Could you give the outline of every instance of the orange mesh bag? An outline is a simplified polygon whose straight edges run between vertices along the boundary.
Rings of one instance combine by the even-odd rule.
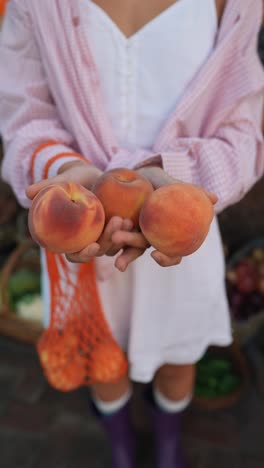
[[[0,0],[0,17],[4,15],[6,6],[7,0]]]
[[[68,263],[63,255],[55,254],[46,250],[46,260],[50,284],[51,306],[51,316],[49,328],[43,333],[37,345],[40,359],[45,375],[52,386],[61,391],[69,391],[84,385],[90,385],[95,382],[106,383],[115,381],[127,373],[128,364],[125,355],[113,337],[104,316],[97,290],[94,263],[77,265]]]

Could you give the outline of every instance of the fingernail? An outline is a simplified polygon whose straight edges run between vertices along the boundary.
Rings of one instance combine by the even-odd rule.
[[[163,257],[161,255],[157,254],[158,255],[153,255],[154,260],[159,263],[161,263],[163,261]]]
[[[126,268],[126,267],[122,262],[120,266],[120,264],[116,265],[117,269],[121,272],[124,272]]]
[[[90,254],[90,255],[95,256],[99,253],[100,249],[101,248],[94,248],[94,249]]]

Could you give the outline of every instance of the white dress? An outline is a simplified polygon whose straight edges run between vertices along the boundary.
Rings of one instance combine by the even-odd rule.
[[[210,344],[227,345],[232,341],[232,336],[224,282],[224,263],[221,240],[216,218],[212,224],[210,232],[202,247],[194,254],[184,258],[179,266],[164,268],[158,266],[150,256],[149,250],[140,258],[129,266],[125,273],[115,272],[107,281],[98,281],[98,287],[104,311],[113,334],[128,355],[131,380],[146,382],[151,381],[156,370],[165,363],[184,364],[196,362]],[[139,147],[150,149],[157,134],[177,104],[187,85],[207,59],[213,49],[218,27],[215,0],[179,0],[128,39],[124,35],[106,13],[90,0],[80,0],[88,43],[98,69],[106,106],[116,135],[122,147],[133,150]]]

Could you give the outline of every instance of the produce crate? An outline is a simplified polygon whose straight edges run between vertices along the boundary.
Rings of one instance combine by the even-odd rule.
[[[264,238],[254,240],[246,245],[232,256],[227,263],[227,289],[229,298],[230,310],[235,337],[242,346],[254,337],[260,329],[264,327]]]
[[[228,360],[231,363],[235,373],[240,381],[239,385],[235,389],[235,390],[225,395],[211,398],[208,397],[195,395],[193,401],[194,406],[204,411],[210,411],[227,409],[235,405],[246,393],[249,388],[250,378],[250,369],[246,358],[236,340],[233,344],[227,347],[212,347],[208,350],[208,354],[219,359],[224,358]]]
[[[38,249],[32,240],[25,240],[11,253],[1,272],[1,295],[0,318],[0,334],[31,344],[35,344],[42,332],[42,325],[37,322],[24,319],[18,316],[10,303],[8,292],[8,286],[12,274],[22,268],[26,268],[37,274],[40,274],[40,268],[39,253]]]

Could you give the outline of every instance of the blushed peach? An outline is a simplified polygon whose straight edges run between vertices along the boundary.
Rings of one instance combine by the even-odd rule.
[[[156,249],[168,256],[178,256],[180,257],[189,255],[196,251],[203,243],[209,231],[210,225],[214,216],[214,211],[212,203],[209,198],[202,189],[191,184],[177,183],[159,188],[153,192],[143,205],[140,216],[140,227],[144,235],[150,244]]]
[[[33,201],[29,211],[29,228],[32,238],[40,245],[56,253],[73,253],[81,250],[90,244],[97,241],[103,231],[105,220],[104,210],[101,203],[93,193],[82,186],[74,183],[65,183],[61,184],[51,185],[40,191]]]
[[[138,223],[140,210],[144,202],[153,191],[153,188],[150,182],[143,176],[137,172],[126,168],[121,168],[108,171],[99,178],[92,190],[102,203],[105,211],[106,221],[109,221],[111,217],[116,216],[123,218],[127,218],[133,220],[134,227],[138,227]]]

